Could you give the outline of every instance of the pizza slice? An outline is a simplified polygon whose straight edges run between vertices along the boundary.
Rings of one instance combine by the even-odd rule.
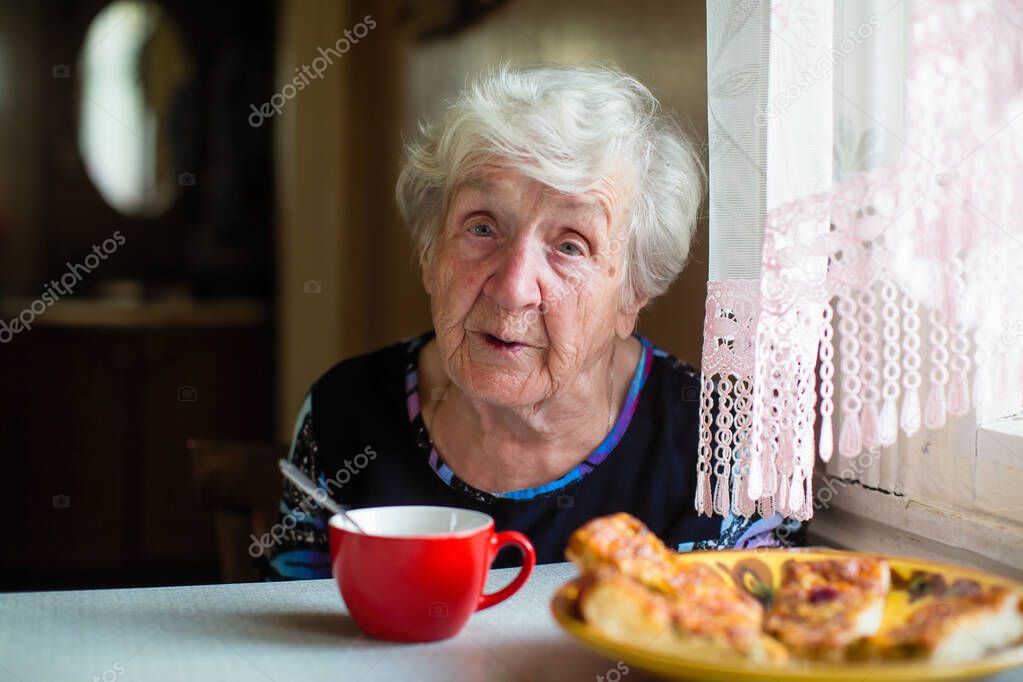
[[[584,575],[578,603],[582,618],[609,637],[665,652],[692,655],[694,650],[705,650],[709,653],[738,656],[756,661],[782,662],[788,658],[784,648],[762,632],[763,610],[761,604],[748,594],[733,587],[715,569],[700,562],[690,561],[671,551],[637,519],[626,513],[592,520],[573,534],[566,553]]]
[[[571,534],[566,551],[566,558],[576,564],[581,573],[593,572],[602,567],[612,567],[637,579],[646,584],[659,589],[671,589],[667,581],[672,575],[674,563],[673,554],[654,533],[635,517],[627,513],[619,513],[593,519]]]
[[[983,588],[975,584],[975,589],[929,602],[916,609],[903,624],[879,634],[868,641],[860,652],[875,659],[926,659],[936,663],[958,663],[977,659],[989,651],[1003,648],[1020,642],[1023,637],[1023,606],[1018,592],[999,586]]]
[[[788,560],[782,566],[781,581],[764,622],[765,630],[776,637],[794,653],[811,658],[841,659],[846,646],[859,639],[875,634],[879,630],[890,583],[889,565],[883,559],[868,557],[854,557],[839,559],[813,560]]]
[[[782,645],[762,632],[758,618],[749,619],[741,610],[711,608],[719,605],[710,600],[691,602],[678,595],[659,591],[616,569],[605,567],[581,577],[577,602],[581,617],[595,629],[609,638],[654,652],[690,657],[734,657],[759,663],[782,664],[788,660],[788,654]]]

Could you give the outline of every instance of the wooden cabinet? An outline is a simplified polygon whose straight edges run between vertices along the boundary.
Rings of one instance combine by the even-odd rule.
[[[8,533],[0,547],[0,589],[16,589],[213,582],[218,576],[212,519],[199,510],[185,440],[191,437],[270,442],[273,438],[274,338],[272,323],[262,305],[215,305],[161,310],[159,305],[117,309],[59,304],[42,316],[39,324],[0,347],[0,374],[4,379],[0,408],[4,417],[0,438],[6,494],[2,496]]]

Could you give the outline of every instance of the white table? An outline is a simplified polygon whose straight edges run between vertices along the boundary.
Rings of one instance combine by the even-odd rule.
[[[397,644],[373,640],[362,634],[347,613],[333,580],[134,589],[0,594],[0,681],[99,680],[106,682],[185,680],[304,682],[374,680],[460,682],[518,680],[594,681],[617,663],[582,649],[558,628],[549,611],[550,598],[558,587],[577,573],[570,563],[538,566],[524,587],[507,601],[473,615],[466,627],[455,638],[431,644]],[[509,582],[519,569],[497,569],[488,576],[488,592]],[[630,682],[654,679],[633,668],[623,679]]]
[[[576,574],[570,563],[539,566],[524,587],[508,601],[474,615],[458,636],[439,643],[407,645],[382,642],[364,637],[347,614],[333,580],[134,589],[0,594],[0,681],[102,680],[106,682],[185,680],[300,682],[388,680],[461,682],[519,680],[596,681],[599,674],[612,681],[641,682],[656,679],[632,667],[626,676],[606,675],[618,663],[583,650],[558,628],[549,612],[549,601],[557,587]],[[492,570],[488,592],[509,582],[517,569]],[[1019,671],[992,678],[998,682],[1023,682]]]

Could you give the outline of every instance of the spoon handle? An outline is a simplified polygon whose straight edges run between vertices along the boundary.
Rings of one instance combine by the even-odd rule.
[[[308,476],[290,462],[283,458],[278,461],[282,474],[304,493],[308,497],[335,514],[342,516],[345,520],[361,533],[366,533],[346,512],[343,508],[330,497],[325,490],[318,488]]]

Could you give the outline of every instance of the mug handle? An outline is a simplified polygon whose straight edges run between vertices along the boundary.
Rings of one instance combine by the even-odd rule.
[[[490,543],[492,550],[491,557],[491,564],[500,549],[509,544],[516,545],[521,551],[523,559],[523,564],[520,571],[512,582],[497,592],[489,594],[481,594],[478,602],[477,611],[496,605],[511,596],[524,584],[531,574],[535,565],[536,557],[534,548],[526,536],[516,531],[502,531],[491,536]]]

